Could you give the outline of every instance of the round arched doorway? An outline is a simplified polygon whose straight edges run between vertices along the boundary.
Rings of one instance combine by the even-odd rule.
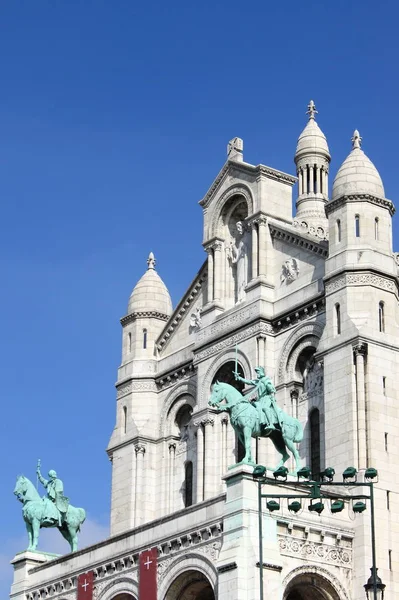
[[[304,573],[296,576],[288,585],[284,594],[283,600],[342,600],[342,599],[330,582],[325,578],[317,574],[311,573]]]
[[[215,600],[215,595],[211,584],[205,575],[199,571],[193,570],[188,570],[178,576],[170,586],[163,600]]]

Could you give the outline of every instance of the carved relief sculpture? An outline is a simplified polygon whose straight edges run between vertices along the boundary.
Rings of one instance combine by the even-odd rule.
[[[236,229],[237,233],[236,238],[227,249],[227,256],[231,264],[235,286],[235,302],[237,303],[245,300],[245,290],[248,280],[248,250],[247,235],[245,232],[244,225],[240,220],[236,224]]]
[[[281,285],[288,285],[297,279],[299,275],[299,266],[297,260],[294,258],[290,258],[284,262],[282,266],[282,270],[280,278]]]

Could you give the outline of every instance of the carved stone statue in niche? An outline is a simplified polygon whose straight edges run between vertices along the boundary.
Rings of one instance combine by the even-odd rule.
[[[245,300],[245,288],[248,282],[248,242],[244,224],[240,220],[236,224],[236,236],[234,242],[232,241],[230,245],[227,249],[227,255],[231,265],[233,273],[233,277],[235,285],[235,302],[237,303]]]
[[[323,391],[323,368],[320,364],[315,361],[313,355],[307,362],[304,371],[303,375],[304,385],[304,392],[308,398],[317,395]]]

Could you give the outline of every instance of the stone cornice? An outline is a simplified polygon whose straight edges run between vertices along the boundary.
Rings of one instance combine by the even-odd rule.
[[[392,217],[395,212],[395,207],[392,201],[388,199],[382,198],[368,194],[360,194],[354,194],[342,196],[336,199],[330,201],[326,204],[325,209],[327,215],[343,205],[348,203],[367,202],[375,205],[382,208],[386,208],[389,212]]]
[[[155,311],[140,311],[129,314],[125,316],[120,319],[122,326],[124,326],[133,321],[139,318],[155,318],[162,321],[169,321],[169,315]]]
[[[371,286],[391,292],[398,296],[398,289],[397,280],[393,277],[386,276],[370,270],[360,271],[357,268],[356,271],[348,270],[324,279],[325,285],[325,293],[328,295],[342,288],[350,286]]]
[[[191,361],[183,364],[178,367],[163,372],[159,374],[156,379],[156,383],[157,387],[161,390],[172,386],[183,379],[187,379],[194,375],[194,367]]]
[[[313,238],[309,235],[304,235],[299,232],[287,227],[274,221],[273,222],[269,221],[269,226],[272,237],[286,242],[290,244],[316,254],[324,258],[328,258],[328,242],[324,240]]]
[[[231,169],[245,174],[250,174],[257,178],[264,177],[292,186],[297,182],[297,177],[261,164],[256,166],[243,162],[237,162],[229,159],[224,165],[205,195],[199,202],[201,206],[206,207],[217,190],[220,186],[226,175]]]
[[[158,352],[162,352],[166,346],[174,331],[198,295],[201,289],[203,283],[206,279],[207,275],[207,261],[205,261],[197,275],[189,287],[188,290],[179,303],[174,311],[156,342],[156,347]]]

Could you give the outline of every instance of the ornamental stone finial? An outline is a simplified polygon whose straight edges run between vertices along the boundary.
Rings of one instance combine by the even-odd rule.
[[[307,113],[305,113],[309,115],[309,120],[314,120],[315,118],[315,114],[318,114],[318,112],[314,103],[313,100],[310,100],[310,101],[307,108],[308,108]]]
[[[153,252],[150,252],[150,253],[147,260],[148,269],[155,269],[156,260],[155,259]]]
[[[355,130],[353,134],[353,136],[351,140],[353,149],[362,147],[361,146],[362,138],[360,135],[358,130]]]

